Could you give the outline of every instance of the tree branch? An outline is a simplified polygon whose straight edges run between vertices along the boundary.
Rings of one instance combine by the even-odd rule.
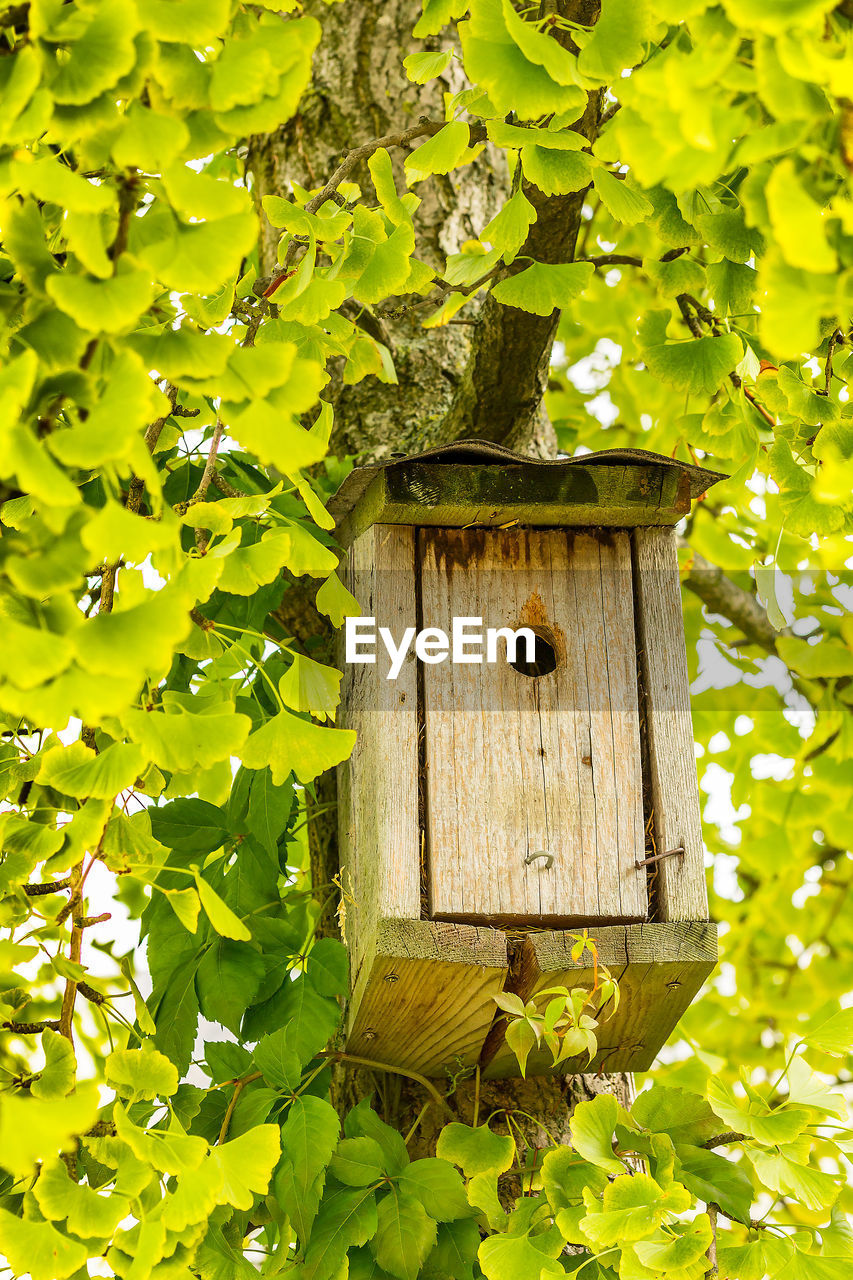
[[[738,627],[748,642],[757,646],[773,656],[777,656],[777,640],[780,635],[788,632],[777,632],[757,598],[731,580],[722,570],[691,550],[692,561],[683,579],[684,586],[700,598],[709,610],[726,618]]]
[[[548,376],[550,356],[560,316],[559,309],[544,318],[501,305],[488,293],[481,304],[467,367],[439,432],[445,441],[468,436],[511,444],[525,442],[539,417]],[[509,269],[511,275],[527,267],[526,258],[549,265],[574,261],[586,191],[548,197],[528,181],[521,185],[537,216],[519,256]],[[598,20],[600,0],[558,0],[559,15],[588,27]],[[599,131],[602,91],[595,90],[587,95],[587,105],[573,128],[591,142]],[[573,48],[571,31],[555,29],[554,38],[565,47]]]

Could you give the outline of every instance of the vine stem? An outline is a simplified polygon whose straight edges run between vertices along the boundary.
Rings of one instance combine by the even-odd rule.
[[[261,1072],[258,1071],[236,1080],[233,1094],[228,1104],[217,1139],[217,1144],[220,1145],[225,1141],[236,1104],[245,1086],[261,1077]]]
[[[449,1105],[445,1097],[440,1094],[430,1080],[424,1076],[412,1071],[407,1071],[387,1063],[349,1054],[342,1051],[325,1051],[322,1056],[339,1061],[345,1061],[393,1074],[396,1074],[415,1081],[428,1091],[432,1099],[438,1105],[449,1110]]]

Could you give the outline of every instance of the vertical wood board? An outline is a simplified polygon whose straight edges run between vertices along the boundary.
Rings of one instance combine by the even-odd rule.
[[[423,625],[451,630],[453,617],[483,618],[483,628],[529,626],[551,642],[559,660],[555,671],[535,678],[520,674],[501,658],[497,663],[424,665],[423,677],[427,773],[426,794],[430,909],[437,916],[475,920],[622,920],[646,917],[645,876],[634,867],[643,847],[642,799],[629,536],[512,528],[507,530],[419,530]],[[525,865],[525,857],[541,850],[554,856],[550,868],[542,858]]]
[[[675,534],[671,529],[636,529],[633,534],[638,636],[646,700],[646,725],[656,847],[659,854],[682,846],[685,854],[661,860],[656,869],[660,916],[664,921],[707,920],[708,912],[698,784],[689,693],[689,684]]]
[[[387,665],[381,652],[375,664],[343,664],[343,723],[358,734],[352,758],[339,767],[339,840],[343,895],[345,939],[350,951],[351,982],[356,987],[363,958],[370,950],[378,921],[384,917],[417,919],[420,914],[420,842],[418,816],[417,684],[414,660],[408,657],[396,681],[386,680]],[[377,626],[388,626],[396,637],[407,627],[416,625],[414,530],[408,527],[374,525],[354,542],[347,555],[344,574],[348,588],[358,600],[364,616],[375,617]]]

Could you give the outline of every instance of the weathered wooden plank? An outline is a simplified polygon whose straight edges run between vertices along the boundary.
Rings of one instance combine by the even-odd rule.
[[[441,1075],[444,1067],[475,1066],[497,1008],[493,998],[504,988],[507,968],[506,939],[499,931],[443,922],[382,919],[353,994],[347,1052],[429,1075]]]
[[[693,732],[689,698],[689,685],[675,535],[673,530],[636,529],[633,536],[638,636],[646,700],[646,721],[655,842],[658,854],[681,847],[685,855],[668,858],[656,864],[658,912],[662,920],[707,920],[708,909]]]
[[[382,917],[418,918],[420,914],[420,838],[418,816],[417,682],[414,658],[409,655],[396,681],[387,680],[385,664],[343,664],[342,723],[358,732],[352,758],[339,767],[339,838],[345,938],[349,947],[352,982],[357,983],[365,952],[369,952],[378,922]],[[347,585],[359,601],[365,616],[376,617],[376,626],[389,626],[396,637],[417,621],[413,528],[376,525],[363,534],[350,548],[343,567]]]
[[[667,465],[586,463],[554,468],[520,464],[454,466],[438,463],[406,461],[379,471],[353,508],[342,519],[337,530],[338,539],[346,545],[372,523],[454,527],[473,525],[497,527],[515,519],[524,526],[591,526],[622,527],[675,524],[690,510],[690,479],[684,472]]]
[[[561,1065],[557,1073],[632,1071],[647,1070],[717,962],[717,932],[715,924],[683,923],[648,923],[592,929],[601,961],[620,982],[620,1006],[611,1019],[602,1022],[599,1031],[599,1052],[589,1065],[584,1055]],[[572,936],[562,931],[527,934],[522,943],[522,961],[512,986],[524,1000],[534,999],[539,991],[554,986],[593,986],[593,970],[589,955],[576,962],[571,959]],[[500,1078],[518,1075],[518,1064],[504,1042],[500,1023],[490,1035],[483,1066],[486,1078]],[[534,1050],[527,1067],[529,1075],[555,1073],[548,1050]]]
[[[630,558],[627,535],[570,535],[560,530],[423,530],[419,533],[423,622],[450,631],[452,617],[482,617],[484,628],[528,626],[551,642],[557,657],[557,669],[532,679],[505,663],[428,665],[423,672],[427,773],[426,796],[430,909],[437,916],[471,920],[582,922],[645,918],[645,876],[634,867],[644,845]],[[553,856],[553,863],[524,860],[540,850]]]

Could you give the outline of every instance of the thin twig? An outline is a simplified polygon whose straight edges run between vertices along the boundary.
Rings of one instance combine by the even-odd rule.
[[[433,1100],[440,1106],[449,1110],[449,1105],[446,1100],[426,1077],[410,1070],[404,1070],[396,1066],[379,1061],[353,1055],[340,1051],[326,1051],[322,1056],[339,1061],[346,1061],[392,1074],[396,1074],[415,1081],[429,1092]]]
[[[220,1128],[217,1143],[221,1145],[226,1139],[231,1119],[239,1096],[246,1085],[261,1078],[261,1072],[255,1072],[234,1081],[235,1087]]]
[[[64,891],[70,887],[70,878],[40,884],[28,885],[24,886],[24,891],[27,896],[32,897],[47,895]]]
[[[710,1244],[707,1251],[707,1256],[709,1265],[705,1275],[707,1280],[714,1280],[718,1273],[717,1246],[717,1206],[712,1203],[708,1203],[708,1217],[710,1222],[712,1235]]]
[[[202,476],[196,491],[192,498],[190,503],[199,502],[203,500],[211,484],[216,468],[217,455],[223,431],[223,422],[221,418],[217,418],[211,440],[208,456]]]

